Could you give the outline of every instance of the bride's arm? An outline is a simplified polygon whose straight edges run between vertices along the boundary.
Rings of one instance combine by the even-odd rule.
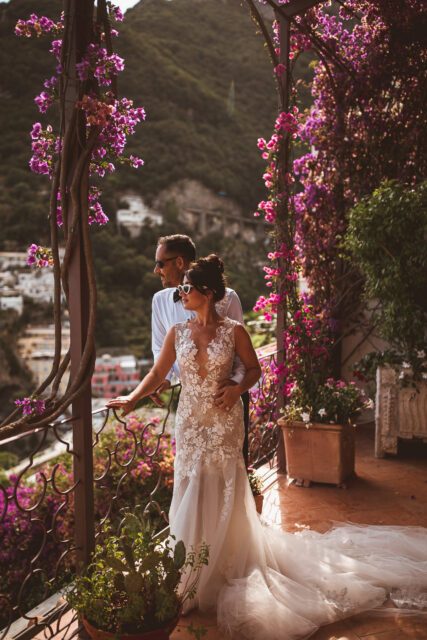
[[[229,408],[234,405],[242,394],[253,386],[261,376],[261,368],[259,364],[257,356],[248,333],[242,325],[236,325],[235,330],[235,351],[245,368],[245,374],[242,380],[239,384],[225,387],[215,396],[216,404],[225,409]]]
[[[240,395],[251,388],[261,376],[261,368],[249,335],[245,328],[241,325],[237,325],[235,328],[235,348],[236,354],[242,362],[245,368],[246,372],[244,377],[240,384],[236,385],[240,388]]]
[[[166,335],[159,357],[149,372],[132,392],[126,396],[120,396],[107,402],[107,407],[116,408],[123,408],[123,416],[132,411],[139,400],[154,393],[159,386],[164,380],[167,373],[168,373],[176,359],[175,344],[175,329],[173,326]]]

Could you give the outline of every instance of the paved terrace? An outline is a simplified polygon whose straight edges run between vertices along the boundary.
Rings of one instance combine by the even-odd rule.
[[[263,515],[271,523],[288,531],[296,531],[306,526],[321,532],[326,531],[335,520],[378,525],[418,525],[427,527],[427,445],[420,442],[403,442],[398,457],[379,460],[374,458],[374,439],[373,426],[357,428],[357,477],[349,482],[346,490],[327,485],[313,485],[307,489],[288,484],[284,476],[272,476],[271,483],[266,492]],[[383,618],[369,614],[362,614],[320,629],[310,640],[427,640],[427,616],[405,617],[397,613],[393,617]],[[187,629],[191,625],[195,627],[204,626],[207,631],[203,640],[225,640],[223,634],[217,629],[214,617],[195,613],[183,618],[171,636],[171,640],[194,640],[195,636]],[[69,639],[75,629],[69,629],[65,637],[62,633],[55,635],[55,640]],[[44,634],[38,634],[37,640],[44,639]]]

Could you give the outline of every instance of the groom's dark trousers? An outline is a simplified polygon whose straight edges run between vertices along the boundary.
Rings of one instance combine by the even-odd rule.
[[[249,393],[247,390],[241,397],[243,403],[244,421],[244,431],[245,429],[243,448],[243,454],[245,463],[247,469],[249,462],[249,444],[248,440],[249,428]]]

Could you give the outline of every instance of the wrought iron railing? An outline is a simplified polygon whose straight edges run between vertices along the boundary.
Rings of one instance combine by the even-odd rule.
[[[68,638],[75,634],[75,620],[61,594],[76,573],[77,558],[86,557],[76,540],[92,549],[93,541],[84,536],[91,527],[83,526],[86,513],[93,513],[95,537],[102,535],[105,522],[119,520],[121,509],[139,504],[155,521],[159,530],[165,527],[173,482],[173,465],[174,445],[171,415],[180,389],[178,385],[171,390],[168,404],[164,410],[145,408],[124,420],[106,408],[93,413],[93,439],[92,446],[93,474],[89,480],[77,476],[81,465],[76,464],[83,456],[73,441],[73,418],[0,441],[0,456],[11,464],[17,454],[22,461],[0,473],[0,640],[7,637],[24,640],[42,631],[47,640],[61,631],[61,635]],[[256,466],[268,460],[272,464],[278,436],[275,421],[276,391],[272,382],[269,365],[276,360],[274,354],[261,359],[263,375],[256,389],[252,389],[251,418],[249,436],[250,464]],[[83,513],[81,502],[76,499],[76,490],[86,481],[92,484],[82,492],[93,499],[92,507]]]
[[[249,466],[257,467],[267,462],[272,466],[275,464],[275,456],[279,442],[280,430],[277,423],[278,413],[278,386],[275,380],[274,370],[277,365],[277,351],[259,358],[262,374],[255,388],[250,391],[249,445]]]

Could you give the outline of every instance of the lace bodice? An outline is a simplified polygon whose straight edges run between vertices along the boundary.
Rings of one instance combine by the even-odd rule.
[[[234,328],[238,323],[228,318],[224,318],[223,323],[218,326],[215,336],[207,345],[207,373],[203,376],[200,371],[200,366],[197,360],[198,349],[193,339],[191,326],[189,321],[176,325],[176,335],[175,342],[177,359],[181,373],[181,379],[183,392],[187,391],[189,386],[199,388],[204,381],[206,389],[211,385],[222,379],[227,378],[231,374],[234,358]]]
[[[180,370],[182,387],[175,425],[177,448],[177,454],[175,464],[175,479],[191,475],[199,461],[205,464],[216,464],[228,457],[240,458],[243,438],[242,409],[240,400],[229,412],[215,406],[214,397],[218,382],[231,376],[235,354],[234,343],[234,332],[237,322],[225,317],[223,323],[218,326],[215,336],[207,345],[205,362],[203,366],[205,373],[201,375],[201,368],[197,358],[198,350],[193,338],[189,321],[175,325],[175,343],[177,360]]]

